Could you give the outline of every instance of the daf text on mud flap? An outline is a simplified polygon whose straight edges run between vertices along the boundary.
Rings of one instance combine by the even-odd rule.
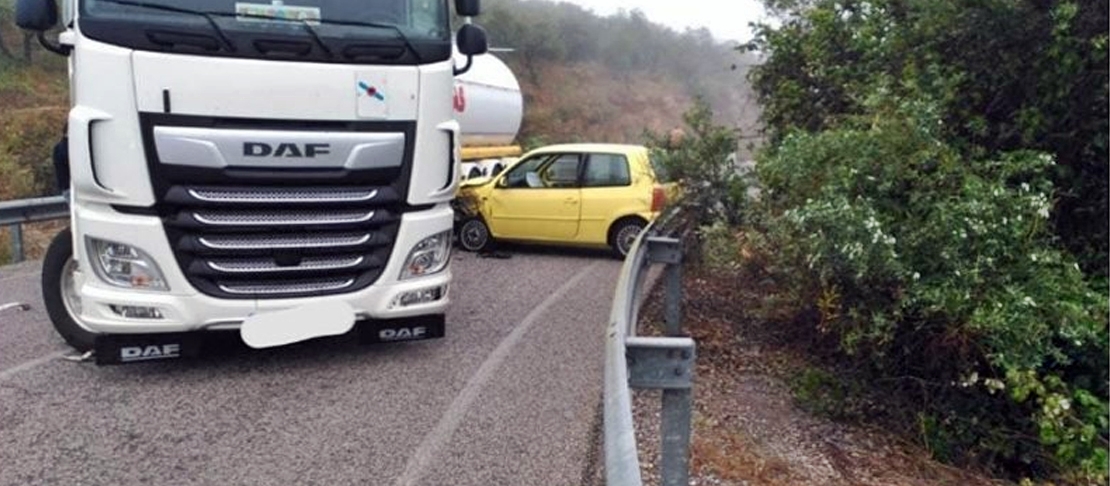
[[[120,347],[120,362],[129,362],[160,359],[173,359],[181,357],[179,344],[166,344],[162,345],[134,346]]]
[[[424,339],[427,335],[427,328],[422,326],[409,328],[404,327],[394,329],[390,328],[379,330],[378,337],[383,341],[400,341]]]

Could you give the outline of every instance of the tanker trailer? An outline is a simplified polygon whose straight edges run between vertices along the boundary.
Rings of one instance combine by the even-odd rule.
[[[475,56],[470,70],[456,78],[454,96],[454,112],[461,129],[461,176],[463,180],[479,177],[493,177],[513,162],[523,151],[514,141],[520,128],[523,114],[523,103],[520,86],[515,76],[506,64],[492,54]]]

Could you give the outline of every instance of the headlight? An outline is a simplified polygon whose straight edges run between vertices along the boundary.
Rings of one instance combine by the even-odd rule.
[[[126,288],[146,290],[170,290],[157,264],[144,252],[130,245],[87,237],[90,256],[95,273],[103,280],[112,285]]]
[[[451,232],[447,231],[427,238],[415,245],[406,260],[400,275],[401,280],[430,275],[440,272],[447,266],[450,256]]]

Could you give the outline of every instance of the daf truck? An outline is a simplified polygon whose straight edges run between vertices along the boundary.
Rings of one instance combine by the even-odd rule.
[[[71,225],[50,245],[42,267],[43,299],[54,327],[70,345],[106,364],[195,355],[205,331],[234,330],[253,348],[269,347],[356,330],[372,343],[443,337],[451,274],[448,266],[460,153],[459,124],[453,112],[455,81],[486,48],[486,33],[470,19],[479,13],[479,0],[455,0],[455,14],[464,21],[453,36],[448,0],[63,0],[60,14],[54,0],[18,0],[16,18],[19,27],[37,32],[44,47],[68,57],[71,104],[68,120]]]

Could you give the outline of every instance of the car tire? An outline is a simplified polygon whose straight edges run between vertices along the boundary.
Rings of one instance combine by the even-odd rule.
[[[89,351],[94,347],[96,335],[79,324],[76,317],[80,312],[80,298],[77,294],[75,275],[79,270],[77,261],[73,255],[72,233],[68,228],[56,235],[48,248],[43,261],[41,280],[42,296],[47,313],[55,329],[70,346],[81,352]]]
[[[616,255],[622,258],[626,257],[639,235],[646,227],[646,223],[639,219],[624,219],[615,224],[611,231],[611,245],[612,249]]]
[[[487,250],[492,246],[493,239],[488,226],[481,218],[473,217],[465,220],[460,228],[458,237],[460,246],[465,250],[473,252],[479,252]]]

